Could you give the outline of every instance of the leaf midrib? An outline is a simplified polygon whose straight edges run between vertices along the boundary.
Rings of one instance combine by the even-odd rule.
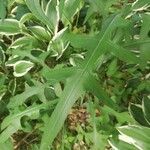
[[[60,119],[62,114],[64,114],[64,109],[65,111],[66,106],[68,106],[70,102],[74,102],[76,101],[76,99],[73,101],[71,98],[74,93],[76,93],[77,86],[78,88],[79,86],[79,82],[83,82],[84,78],[84,76],[87,72],[87,69],[92,62],[93,58],[94,56],[95,58],[96,52],[98,49],[100,45],[103,41],[105,39],[105,35],[108,33],[109,29],[114,22],[117,16],[115,16],[115,17],[111,22],[108,27],[101,39],[99,41],[92,54],[84,67],[81,72],[78,76],[79,76],[76,80],[76,82],[74,83],[72,88],[70,92],[69,90],[69,95],[67,95],[66,99],[65,96],[61,99],[65,98],[65,101],[60,101],[56,107],[54,111],[56,111],[57,106],[61,104],[62,103],[63,103],[63,107],[57,116],[59,117],[56,118],[55,116],[55,123],[54,121],[51,127],[52,129],[56,126]],[[51,118],[50,117],[50,122],[54,119],[52,118],[54,113],[55,112],[53,112]],[[46,144],[48,144],[44,141],[43,141]],[[45,146],[46,148],[47,146],[45,144]],[[53,139],[50,141],[52,142]],[[66,114],[65,117],[66,119]],[[59,132],[58,130],[57,133]],[[49,140],[48,137],[47,139]],[[71,105],[70,107],[72,107]],[[52,137],[54,138],[56,137]],[[51,143],[50,144],[51,146]]]

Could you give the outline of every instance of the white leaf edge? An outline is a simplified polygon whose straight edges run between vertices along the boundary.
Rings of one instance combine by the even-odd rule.
[[[130,128],[130,126],[126,125],[127,126],[118,127],[118,130],[120,134],[119,136],[119,140],[121,140],[129,144],[133,145],[140,150],[143,150],[139,145],[138,143],[140,142],[127,135],[120,131],[119,129],[124,128]],[[132,127],[138,127],[140,126],[132,125]]]
[[[13,74],[15,77],[19,77],[23,76],[28,73],[28,71],[35,65],[33,63],[29,61],[21,60],[22,61],[17,61],[13,66],[14,70]],[[20,64],[20,63],[24,63],[32,65],[30,66],[32,67],[28,67],[25,72],[21,73],[17,73],[15,72],[16,68],[16,66]]]

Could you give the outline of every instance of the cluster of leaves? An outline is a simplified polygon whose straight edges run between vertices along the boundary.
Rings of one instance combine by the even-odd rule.
[[[150,120],[150,115],[149,108],[150,104],[148,94],[150,90],[149,74],[150,42],[150,4],[149,0],[137,0],[136,2],[124,0],[4,0],[0,0],[0,103],[0,116],[1,122],[0,149],[18,149],[28,137],[39,137],[32,141],[28,142],[26,149],[40,150],[57,149],[87,149],[102,150],[111,147],[115,149],[140,149],[149,150]],[[21,131],[26,136],[18,142],[16,137]],[[69,129],[69,125],[74,125],[73,130]],[[70,112],[70,118],[66,118]]]

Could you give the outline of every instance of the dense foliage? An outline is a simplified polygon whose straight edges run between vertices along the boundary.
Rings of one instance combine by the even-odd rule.
[[[0,150],[11,150],[15,149],[22,150],[47,150],[51,149],[55,150],[103,150],[107,149],[122,150],[150,150],[150,80],[149,66],[150,54],[150,0],[42,0],[0,0],[0,123],[1,127],[0,142]]]

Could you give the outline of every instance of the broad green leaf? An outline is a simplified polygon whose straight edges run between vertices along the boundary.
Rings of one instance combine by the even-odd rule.
[[[136,40],[134,40],[130,42],[130,41],[123,46],[126,47],[131,47],[132,48],[137,47],[137,48],[141,45],[150,43],[150,39],[144,39],[146,40],[138,39]]]
[[[21,60],[21,61],[16,62],[13,67],[14,67],[14,73],[13,73],[15,77],[20,77],[25,75],[25,73],[26,75],[28,71],[31,70],[31,69],[34,65],[32,62],[28,61]]]
[[[119,26],[121,26],[122,27],[127,25],[128,23],[119,15],[115,15],[117,16],[111,16],[102,24],[104,24],[102,29],[101,32],[95,37],[99,39],[99,43],[98,41],[96,48],[95,46],[94,50],[92,49],[88,52],[87,56],[84,61],[83,66],[86,66],[88,61],[88,68],[86,69],[90,69],[96,67],[95,65],[101,55],[106,54],[104,53],[109,52],[109,49],[115,51],[115,48],[110,48],[110,45],[113,43],[112,47],[114,44],[114,43],[110,41],[111,37],[111,35],[112,31]],[[110,25],[105,25],[106,23]],[[117,49],[116,51],[118,51]]]
[[[137,149],[142,150],[149,150],[150,148],[149,142],[150,140],[150,128],[139,126],[121,126],[123,127],[119,127],[118,130],[119,131],[121,135],[119,137],[122,141],[126,142],[135,146]]]
[[[89,0],[89,6],[86,17],[84,22],[86,22],[94,13],[98,13],[104,17],[105,18],[106,18],[110,10],[110,7],[117,1],[115,0],[111,0],[107,1],[107,0],[106,1],[102,0]]]
[[[1,86],[4,85],[5,82],[7,78],[4,73],[0,73],[0,84]]]
[[[35,49],[36,48],[40,47],[40,42],[35,38],[31,36],[24,36],[20,38],[19,38],[13,42],[10,46],[10,48],[15,48],[19,47],[32,45]]]
[[[61,98],[58,103],[50,118],[46,125],[45,123],[44,133],[42,138],[41,145],[40,149],[43,150],[43,149],[47,150],[49,146],[53,141],[55,137],[56,137],[58,133],[61,129],[66,118],[71,108],[75,102],[79,97],[80,95],[84,93],[83,90],[83,86],[82,88],[83,82],[82,84],[84,76],[79,72],[79,73],[74,74],[72,78],[68,80],[67,84],[61,96]],[[49,134],[50,133],[52,134]]]
[[[72,1],[68,0],[66,0],[64,1],[63,12],[63,18],[64,22],[68,21],[66,22],[72,22],[73,17],[75,14],[76,13],[81,9],[83,1],[81,0],[70,0]]]
[[[34,36],[40,40],[49,41],[50,41],[51,37],[51,35],[47,32],[49,31],[46,31],[43,27],[39,26],[34,26],[27,28],[32,32]]]
[[[15,120],[12,122],[11,121],[11,125],[8,126],[0,135],[0,143],[4,143],[10,138],[12,134],[18,131],[18,129],[21,129],[21,125],[19,120],[17,119]]]
[[[144,126],[149,126],[149,125],[146,120],[145,121],[144,114],[142,109],[143,108],[139,106],[134,104],[130,104],[129,111],[134,119],[140,124]]]
[[[45,10],[46,15],[49,19],[50,20],[52,25],[54,28],[53,29],[54,33],[57,33],[60,16],[59,11],[59,1],[57,0],[50,0],[47,5],[46,8],[46,12]]]
[[[115,139],[111,139],[109,142],[109,143],[113,150],[136,150],[138,149],[134,146],[127,143],[123,141],[119,141]]]
[[[34,18],[34,15],[31,13],[27,13],[25,14],[21,17],[21,18],[19,22],[19,26],[21,27],[25,24],[24,23]]]
[[[24,4],[24,0],[15,0],[17,3]]]
[[[133,5],[133,9],[138,10],[139,8],[139,10],[145,7],[148,7],[150,5],[150,1],[148,0],[137,0]]]
[[[150,30],[150,15],[148,14],[143,14],[142,17],[143,22],[142,25],[140,33],[140,39],[143,40],[150,40],[149,34]],[[147,65],[147,61],[150,60],[150,52],[149,50],[150,46],[150,42],[142,44],[140,46],[140,56],[141,58],[144,62],[143,68],[144,67]]]
[[[13,147],[13,143],[10,139],[8,140],[4,143],[0,143],[0,149],[5,150],[13,150],[14,148]]]
[[[14,149],[18,142],[21,144],[17,149],[24,147],[21,142],[17,140],[18,132],[24,135],[27,134],[27,140],[33,138],[27,146],[30,149],[38,149],[42,150],[57,149],[75,149],[76,146],[88,147],[84,149],[102,150],[107,149],[108,144],[106,139],[113,137],[112,149],[122,150],[135,149],[145,150],[149,149],[149,128],[132,126],[127,132],[126,128],[119,136],[122,141],[118,141],[117,137],[119,133],[115,127],[128,124],[137,123],[150,127],[149,108],[149,101],[143,100],[142,105],[132,104],[130,114],[127,110],[127,106],[130,101],[140,103],[141,97],[147,95],[149,91],[149,49],[150,37],[149,0],[84,0],[0,0],[0,102],[0,116],[1,122],[0,149]],[[76,137],[68,130],[69,125],[64,126],[65,119],[69,124],[70,111],[76,110],[82,113],[82,107],[86,107],[83,112],[87,118],[83,117],[84,123],[80,124],[80,119],[77,120]],[[49,108],[51,101],[54,102],[53,109]],[[38,140],[35,139],[41,137],[41,146]],[[13,139],[12,144],[7,141]],[[57,104],[54,101],[59,97]],[[90,115],[87,114],[90,109]],[[33,69],[33,64],[36,64]],[[58,137],[55,141],[53,140]]]
[[[19,27],[19,21],[18,21],[14,19],[3,19],[5,20],[0,20],[0,34],[12,35],[21,33],[21,29]]]
[[[143,101],[142,106],[145,118],[148,122],[150,125],[150,108],[149,110],[150,106],[150,99],[146,98],[144,98]]]
[[[13,95],[15,94],[17,83],[16,84],[16,79],[14,79],[10,81],[8,87],[9,92]]]
[[[5,63],[7,65],[5,66],[13,67],[16,62],[20,60],[20,57],[17,55],[13,56],[8,58],[10,59]]]
[[[7,12],[6,8],[7,6],[7,0],[0,0],[0,19],[2,19],[3,20],[6,16]]]
[[[49,20],[49,19],[45,14],[40,5],[39,0],[26,0],[26,3],[29,8],[31,11],[35,16],[36,17],[46,25],[48,26],[51,31],[53,28],[54,28],[52,24]]]
[[[24,4],[18,4],[17,9],[16,7],[16,11],[15,18],[18,20],[20,20],[24,14],[29,13],[29,11],[28,7]]]

